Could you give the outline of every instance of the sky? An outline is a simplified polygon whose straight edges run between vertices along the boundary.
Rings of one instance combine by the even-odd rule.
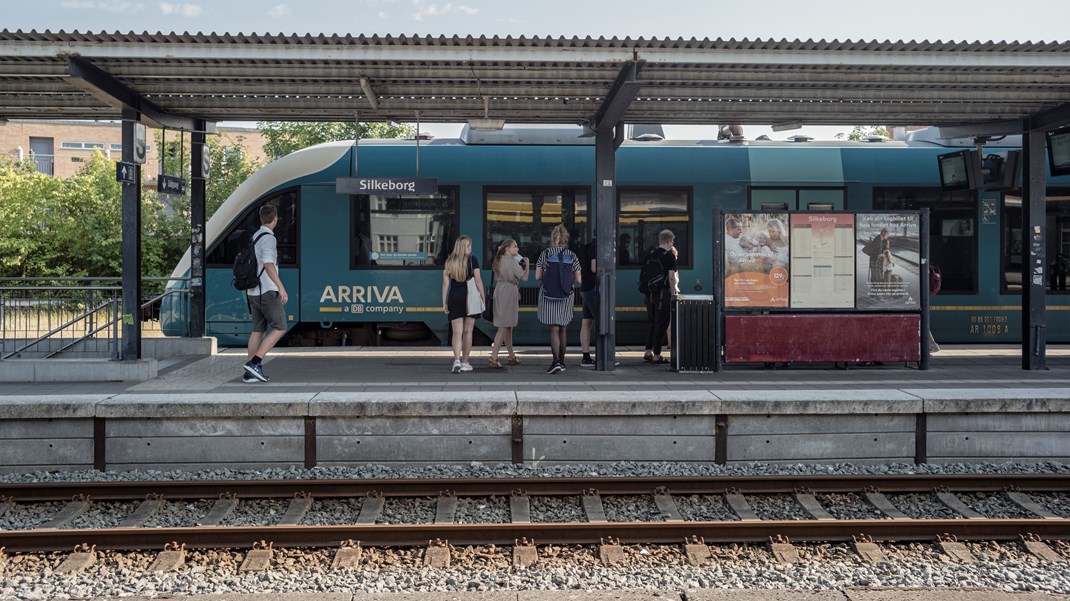
[[[524,0],[200,0],[178,1],[144,0],[4,0],[0,29],[14,30],[160,32],[324,34],[541,36],[774,39],[982,41],[1065,41],[1070,39],[1070,0],[897,0],[888,3],[869,0]],[[850,127],[811,127],[777,134],[751,125],[746,132],[749,139],[765,133],[776,139],[800,132],[824,140]],[[454,135],[460,127],[428,125],[423,128],[437,135]],[[694,137],[708,137],[708,131]]]

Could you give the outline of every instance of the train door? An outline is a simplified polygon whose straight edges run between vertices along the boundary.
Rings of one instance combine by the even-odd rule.
[[[301,188],[289,188],[266,196],[246,208],[208,251],[206,262],[206,281],[208,293],[206,300],[206,334],[219,338],[219,344],[227,346],[244,345],[251,331],[249,311],[245,294],[234,289],[232,284],[234,260],[239,251],[245,246],[260,227],[259,208],[267,204],[275,206],[278,210],[278,223],[273,233],[276,239],[279,275],[290,296],[286,307],[288,320],[291,326],[300,320],[295,293],[298,289],[300,259],[298,242]]]
[[[459,233],[459,188],[441,186],[438,193],[422,195],[391,192],[378,195],[337,195],[334,184],[306,187],[306,196],[311,194],[312,202],[306,202],[304,231],[307,241],[301,283],[301,312],[306,321],[333,332],[336,339],[330,345],[395,344],[407,342],[429,344],[437,337],[442,343],[445,332],[441,298],[442,269]]]
[[[780,187],[754,186],[749,189],[749,206],[751,210],[758,211],[778,210],[783,211],[836,211],[846,209],[846,187]]]

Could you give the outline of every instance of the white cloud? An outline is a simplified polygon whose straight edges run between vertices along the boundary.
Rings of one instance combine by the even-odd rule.
[[[164,15],[177,15],[189,18],[199,16],[204,11],[200,5],[188,3],[182,3],[160,2],[159,6],[161,11]]]
[[[124,13],[136,11],[141,9],[142,5],[131,2],[119,0],[64,0],[60,5],[66,8],[99,10],[116,13]]]
[[[377,16],[381,19],[389,19],[389,14],[384,11],[379,10],[381,11],[378,11]]]
[[[291,12],[290,8],[285,4],[277,4],[267,11],[267,16],[278,19],[279,18],[283,18],[289,16]]]
[[[417,9],[413,16],[415,20],[420,21],[430,17],[438,17],[457,12],[469,15],[474,15],[478,13],[480,9],[461,4],[455,5],[451,2],[444,5],[440,5],[435,3],[428,4],[423,0],[412,0]]]

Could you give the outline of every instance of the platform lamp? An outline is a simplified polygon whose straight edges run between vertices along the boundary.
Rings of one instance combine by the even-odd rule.
[[[499,131],[503,129],[505,125],[505,119],[495,119],[489,118],[489,97],[483,96],[484,110],[484,116],[481,118],[472,118],[468,119],[468,125],[472,130],[481,131]]]

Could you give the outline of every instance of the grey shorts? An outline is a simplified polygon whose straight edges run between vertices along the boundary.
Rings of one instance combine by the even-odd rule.
[[[590,290],[581,292],[582,298],[582,318],[592,320],[597,319],[599,311],[599,292],[597,288]]]
[[[267,326],[284,332],[287,328],[287,323],[285,309],[281,301],[279,291],[269,291],[259,295],[249,295],[248,297],[252,318],[252,331],[262,333],[267,331]]]

